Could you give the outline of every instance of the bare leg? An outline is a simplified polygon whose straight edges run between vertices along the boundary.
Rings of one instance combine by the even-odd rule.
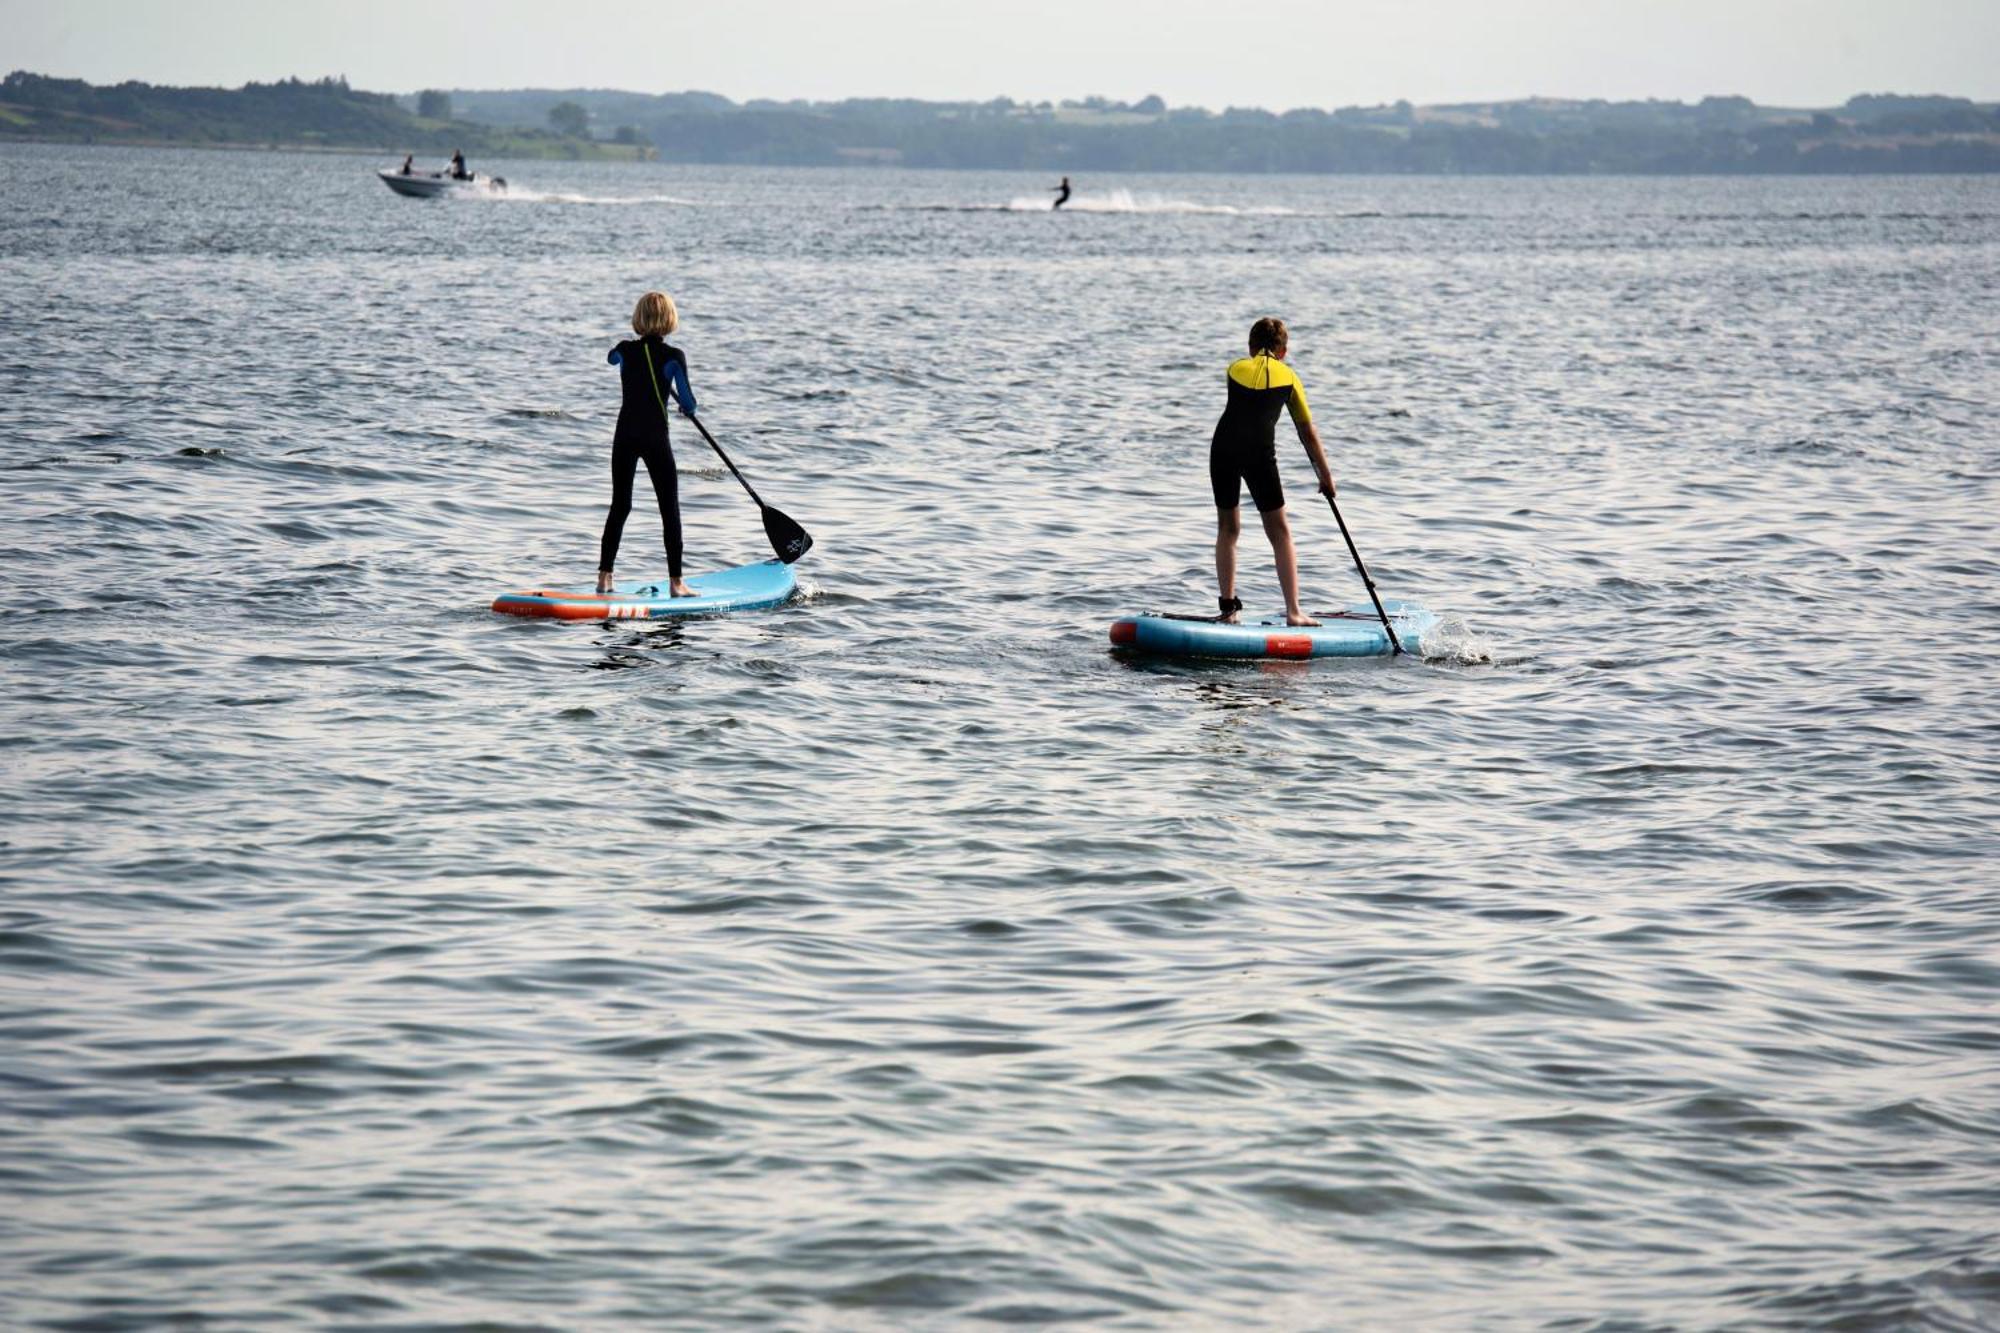
[[[1220,598],[1226,600],[1235,598],[1236,565],[1236,550],[1240,527],[1240,509],[1233,507],[1226,509],[1218,509],[1218,520],[1215,556]],[[1237,623],[1236,612],[1229,612],[1221,616],[1222,623]]]
[[[1287,624],[1291,626],[1313,626],[1320,623],[1304,614],[1299,603],[1297,560],[1285,510],[1283,506],[1259,514],[1273,549],[1277,575],[1285,601]]]
[[[596,590],[597,594],[608,594],[612,592],[613,574],[611,570],[600,570],[597,575]]]

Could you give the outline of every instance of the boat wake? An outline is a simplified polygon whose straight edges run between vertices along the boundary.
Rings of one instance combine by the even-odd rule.
[[[693,207],[701,206],[701,201],[667,194],[626,195],[595,195],[562,191],[543,191],[512,184],[503,193],[467,193],[451,197],[480,202],[620,206],[656,205]]]
[[[1062,208],[1062,212],[1184,212],[1229,218],[1291,218],[1298,215],[1296,208],[1281,208],[1275,204],[1260,204],[1246,208],[1232,204],[1201,204],[1185,198],[1165,198],[1156,194],[1132,194],[1132,190],[1111,190],[1105,194],[1076,194]],[[1056,212],[1047,199],[1030,195],[1011,198],[1006,205],[1007,212]]]
[[[1230,216],[1293,216],[1297,210],[1275,206],[1242,207],[1225,204],[1210,204],[1151,195],[1137,195],[1126,189],[1118,189],[1100,194],[1077,194],[1063,206],[1062,212],[1127,214],[1176,214]],[[1009,201],[1004,212],[1053,211],[1050,199],[1044,196],[1017,196]]]
[[[1061,210],[1054,210],[1048,196],[1017,196],[1004,203],[954,204],[922,204],[890,206],[898,211],[965,213],[988,213],[1051,212],[1096,214],[1252,216],[1300,216],[1299,210],[1278,206],[1243,206],[1204,203],[1116,189],[1108,192],[1074,195]]]

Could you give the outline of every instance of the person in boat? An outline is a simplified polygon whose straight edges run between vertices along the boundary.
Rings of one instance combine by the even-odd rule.
[[[1068,200],[1071,196],[1072,192],[1069,178],[1065,174],[1058,187],[1054,187],[1053,191],[1057,196],[1053,204],[1053,209],[1060,209]]]
[[[408,154],[405,159],[399,170],[399,174],[405,176],[410,176],[415,174],[414,167],[414,154]]]
[[[1267,317],[1255,321],[1248,336],[1248,355],[1232,363],[1226,372],[1227,403],[1211,437],[1210,476],[1218,520],[1215,554],[1219,591],[1220,621],[1235,624],[1243,603],[1235,594],[1241,492],[1246,482],[1272,548],[1288,626],[1310,626],[1319,624],[1301,610],[1296,555],[1289,528],[1275,450],[1275,427],[1280,412],[1288,412],[1318,478],[1320,494],[1334,496],[1335,484],[1298,375],[1286,364],[1289,331],[1282,320]]]
[[[662,519],[671,597],[695,596],[682,577],[682,538],[678,504],[676,468],[669,437],[667,404],[670,397],[677,400],[682,414],[691,418],[697,410],[682,351],[662,341],[678,327],[677,309],[669,294],[649,290],[638,299],[630,323],[637,338],[620,342],[608,353],[607,362],[620,368],[622,399],[614,434],[612,457],[613,496],[602,532],[596,592],[611,593],[614,564],[631,504],[637,462],[645,461]]]
[[[455,149],[450,164],[450,175],[452,179],[464,181],[472,179],[472,174],[467,170],[462,151]]]

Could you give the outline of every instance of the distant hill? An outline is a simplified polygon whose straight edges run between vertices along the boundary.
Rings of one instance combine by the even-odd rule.
[[[160,87],[134,81],[106,87],[16,70],[0,82],[0,138],[87,142],[309,147],[448,154],[454,147],[489,156],[636,156],[641,150],[567,137],[544,130],[508,129],[415,115],[392,95],[355,91],[342,79],[247,84],[239,89]]]
[[[1791,173],[2000,171],[2000,106],[1945,96],[1861,95],[1834,109],[1766,107],[1739,96],[1713,96],[1697,102],[1531,99],[1418,107],[1406,102],[1326,111],[1172,108],[1155,96],[1130,105],[1098,98],[1062,103],[986,102],[942,103],[895,99],[737,102],[707,91],[649,95],[610,90],[451,90],[448,97],[463,114],[489,123],[524,127],[544,124],[560,102],[580,108],[594,134],[650,143],[664,161],[814,165],[865,163],[1058,171],[1097,170],[1443,173]]]
[[[1531,99],[1425,106],[1407,103],[1272,113],[1252,108],[1172,108],[1156,96],[1130,104],[1095,97],[1065,102],[927,102],[903,99],[744,102],[697,90],[654,95],[611,90],[433,90],[403,97],[352,90],[342,79],[251,84],[236,90],[166,88],[131,82],[108,88],[17,71],[0,83],[0,138],[296,146],[508,156],[653,156],[676,162],[793,165],[888,164],[1046,171],[1127,170],[1343,173],[1804,173],[2000,171],[2000,106],[1943,95],[1861,94],[1832,109],[1766,107],[1739,96],[1713,96],[1694,102]]]

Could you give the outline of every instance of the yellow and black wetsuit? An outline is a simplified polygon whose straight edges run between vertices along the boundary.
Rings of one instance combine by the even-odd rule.
[[[1289,411],[1295,425],[1302,428],[1310,424],[1311,416],[1300,378],[1282,361],[1263,352],[1234,362],[1227,371],[1227,405],[1216,425],[1211,444],[1210,469],[1215,502],[1219,510],[1239,507],[1242,483],[1247,483],[1259,513],[1279,509],[1285,504],[1275,456],[1275,429],[1280,410]]]

